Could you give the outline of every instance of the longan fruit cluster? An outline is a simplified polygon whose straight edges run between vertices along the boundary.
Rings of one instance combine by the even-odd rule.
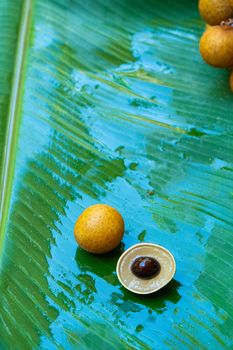
[[[199,10],[201,15],[207,23],[206,30],[202,36],[200,42],[200,52],[203,58],[208,64],[218,68],[224,68],[233,69],[233,0],[199,0]],[[230,75],[229,81],[231,90],[233,91],[233,70]]]

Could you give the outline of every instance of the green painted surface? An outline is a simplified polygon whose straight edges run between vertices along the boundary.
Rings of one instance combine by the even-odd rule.
[[[18,97],[20,127],[15,127],[15,138],[5,143],[5,132],[1,130],[1,155],[8,146],[12,155],[8,168],[1,167],[1,175],[13,179],[1,184],[1,192],[7,187],[7,206],[3,202],[4,222],[1,226],[0,319],[0,350],[54,349],[77,350],[114,349],[140,350],[159,349],[233,349],[232,267],[233,263],[232,247],[233,151],[233,100],[227,85],[227,72],[213,69],[203,63],[198,51],[198,40],[205,26],[198,15],[196,1],[178,1],[101,0],[93,1],[69,0],[34,0],[27,18],[21,18],[21,23],[29,23],[28,35],[30,39],[24,49],[22,78]],[[164,245],[174,254],[177,264],[176,276],[169,286],[151,297],[140,297],[127,292],[118,282],[115,271],[117,259],[123,250],[142,240]],[[126,228],[123,244],[114,253],[104,256],[94,256],[86,253],[78,248],[73,237],[73,227],[77,217],[85,207],[97,202],[105,202],[117,208],[124,216]],[[23,1],[4,1],[0,6],[11,12],[8,25],[0,25],[5,54],[16,51],[15,35]],[[5,59],[0,69],[1,99],[1,121],[6,120],[11,88],[4,77],[4,72],[12,73],[12,65]]]

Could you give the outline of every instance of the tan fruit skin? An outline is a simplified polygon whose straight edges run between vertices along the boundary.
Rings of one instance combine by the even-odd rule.
[[[97,204],[86,209],[79,217],[75,225],[74,232],[75,238],[81,248],[91,253],[98,254],[106,253],[112,250],[118,246],[123,236],[124,232],[124,222],[122,217],[120,213],[115,209],[110,206],[103,204]]]
[[[230,75],[229,81],[231,90],[233,93],[233,70]]]
[[[203,58],[207,63],[215,67],[222,68],[228,68],[233,66],[233,28],[229,27],[227,28],[220,26],[212,26],[214,27],[209,27],[203,35],[200,41],[200,51]]]
[[[221,23],[222,21],[227,19],[231,17],[233,17],[233,0],[199,0],[199,6],[198,4],[200,14],[207,23],[211,25],[217,25]]]

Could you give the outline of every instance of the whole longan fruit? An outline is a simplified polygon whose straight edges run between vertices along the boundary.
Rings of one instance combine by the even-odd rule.
[[[222,21],[227,19],[233,16],[233,0],[199,0],[199,6],[198,4],[200,14],[207,23],[211,25],[217,25],[221,23]]]
[[[124,232],[124,221],[120,213],[114,208],[108,205],[104,204],[97,204],[91,206],[84,210],[80,216],[79,216],[75,225],[74,232],[75,238],[80,247],[89,252],[95,254],[100,254],[109,252],[118,246],[123,236]]]
[[[224,22],[220,25],[216,26],[212,26],[207,29],[201,38],[200,43],[200,51],[203,58],[207,63],[215,67],[226,68],[233,67],[233,20],[229,20]]]
[[[229,82],[232,93],[233,91],[233,70],[232,70],[229,78]]]

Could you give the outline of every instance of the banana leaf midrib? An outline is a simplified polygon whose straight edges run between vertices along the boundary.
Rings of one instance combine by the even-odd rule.
[[[7,221],[10,202],[10,196],[14,173],[16,154],[19,124],[20,122],[20,108],[21,106],[20,101],[23,94],[23,86],[25,63],[25,59],[29,36],[29,30],[32,7],[32,0],[25,0],[22,5],[22,9],[19,28],[19,34],[15,54],[13,75],[8,110],[7,116],[6,134],[4,142],[3,155],[1,167],[0,182],[0,269],[3,250],[5,229]]]

